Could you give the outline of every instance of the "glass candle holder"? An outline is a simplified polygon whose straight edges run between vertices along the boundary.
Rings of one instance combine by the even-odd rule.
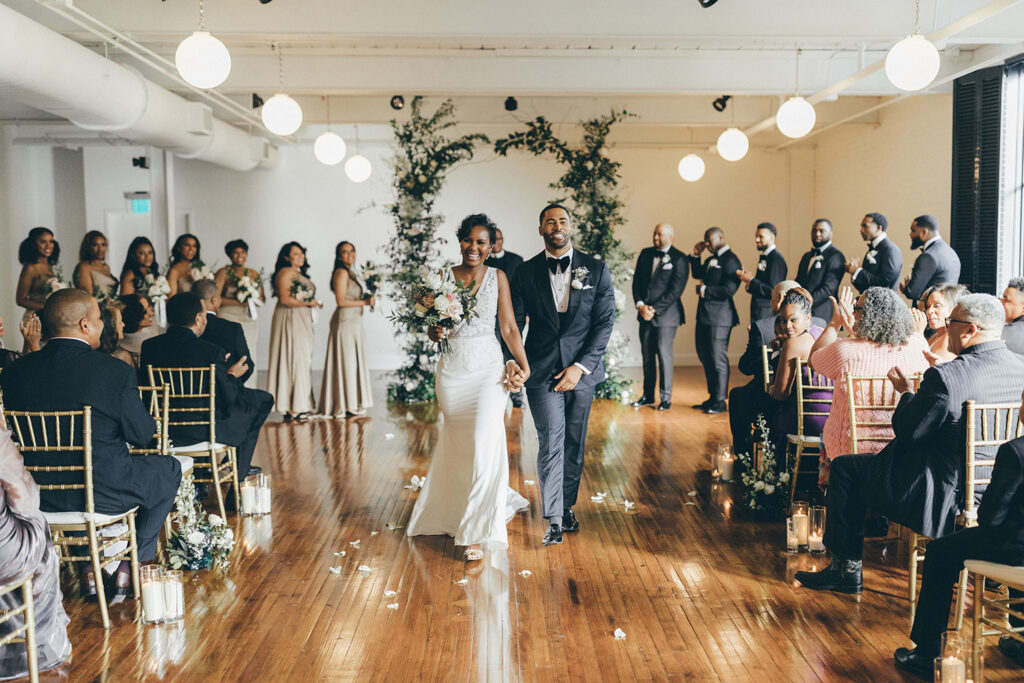
[[[258,484],[250,479],[245,479],[240,486],[241,496],[241,514],[245,516],[257,515],[259,507],[258,503],[259,489]]]
[[[935,683],[966,683],[966,662],[961,658],[954,656],[943,656],[934,659],[934,679]]]
[[[719,443],[715,451],[711,452],[711,476],[713,480],[719,480],[721,476],[720,463],[721,457],[726,444],[723,443]]]
[[[155,624],[164,621],[165,607],[163,577],[163,571],[161,567],[154,565],[148,565],[140,568],[140,578],[142,598],[143,622],[149,624]]]
[[[163,577],[164,591],[164,622],[173,622],[180,621],[184,616],[184,606],[183,573],[179,570],[166,570]]]
[[[260,473],[259,478],[258,505],[258,514],[270,514],[271,510],[271,476],[266,474]]]
[[[798,551],[798,544],[796,531],[793,518],[789,516],[786,521],[786,534],[787,552],[794,553]]]
[[[734,473],[734,467],[736,459],[730,449],[726,449],[723,453],[720,459],[720,464],[721,480],[727,482],[732,481]]]
[[[810,508],[808,539],[808,548],[811,553],[819,554],[825,552],[825,547],[823,540],[825,530],[826,508],[822,506],[814,506]]]
[[[809,515],[810,511],[808,503],[801,501],[796,501],[790,505],[790,515],[792,518],[797,539],[798,548],[802,550],[808,548],[810,523]]]

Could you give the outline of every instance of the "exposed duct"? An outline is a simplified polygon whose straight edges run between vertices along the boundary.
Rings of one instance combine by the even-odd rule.
[[[60,116],[87,130],[111,132],[134,143],[168,150],[184,158],[197,159],[240,171],[248,171],[259,165],[266,167],[276,162],[276,151],[263,137],[255,136],[212,116],[212,111],[206,104],[191,102],[146,79],[137,72],[103,57],[65,37],[0,4],[0,95]]]

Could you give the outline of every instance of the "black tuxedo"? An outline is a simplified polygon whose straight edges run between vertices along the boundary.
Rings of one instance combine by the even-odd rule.
[[[673,352],[675,334],[679,326],[685,322],[685,312],[680,300],[688,279],[688,265],[683,252],[671,246],[663,252],[651,246],[640,251],[632,283],[632,291],[635,305],[645,304],[654,307],[656,316],[650,321],[645,321],[638,311],[639,330],[644,372],[643,396],[653,401],[656,377],[660,382],[662,401],[671,401],[674,363]]]
[[[578,250],[573,250],[570,268],[572,274],[571,281],[579,282],[581,288],[569,287],[567,312],[558,313],[552,289],[550,271],[543,251],[523,264],[513,275],[510,290],[518,327],[522,330],[529,316],[531,331],[524,342],[531,370],[526,389],[539,440],[538,467],[543,500],[543,517],[560,523],[564,509],[571,508],[576,502],[582,469],[587,423],[596,385],[605,379],[603,356],[616,318],[616,306],[610,271],[604,262]],[[572,390],[554,393],[555,375],[577,362],[588,370]],[[581,267],[590,272],[583,277]]]
[[[727,246],[722,253],[709,256],[702,264],[699,256],[688,255],[694,278],[702,280],[703,289],[699,298],[695,336],[698,357],[704,368],[710,403],[720,403],[726,400],[729,372],[728,347],[732,327],[738,324],[739,320],[733,298],[741,282],[735,272],[743,268],[739,259]]]
[[[485,265],[494,267],[504,272],[510,283],[513,274],[523,264],[523,258],[518,254],[505,250],[500,258],[489,256],[485,261]],[[495,333],[503,352],[503,356],[507,359],[512,357],[505,343],[500,331],[500,322],[496,316],[495,327],[496,325]],[[521,407],[523,392],[521,388],[519,391],[511,392],[510,395],[514,406]]]
[[[259,432],[273,406],[273,397],[264,391],[245,388],[241,380],[228,374],[224,349],[198,337],[188,328],[171,326],[165,334],[143,341],[141,352],[141,368],[144,373],[148,367],[188,367],[197,368],[215,365],[216,440],[220,443],[235,446],[237,450],[239,478],[244,478],[250,467]],[[172,426],[168,434],[176,446],[185,446],[209,440],[209,427],[201,425],[188,426]],[[203,405],[208,399],[188,399],[196,406]],[[186,419],[171,412],[171,420]]]
[[[832,306],[829,296],[838,298],[838,289],[845,272],[846,257],[830,242],[824,249],[813,248],[803,255],[800,262],[796,279],[811,295],[813,299],[812,314],[824,320],[830,320],[832,316]]]
[[[991,479],[979,508],[978,527],[961,530],[929,543],[925,559],[920,597],[910,637],[918,646],[937,653],[941,634],[947,627],[953,588],[967,558],[1017,566],[1024,563],[1024,438],[1017,438],[999,446]],[[1023,625],[1021,620],[1011,617],[1010,624],[1015,627]],[[1011,590],[1011,597],[1021,597],[1020,592]]]
[[[1019,402],[1024,379],[1024,364],[997,339],[967,348],[957,358],[926,370],[918,392],[902,394],[892,419],[895,438],[877,455],[844,455],[832,460],[829,488],[825,544],[835,555],[845,559],[860,559],[863,539],[862,524],[866,505],[922,535],[937,538],[953,532],[956,512],[963,506],[962,475],[966,444],[964,406],[969,398],[984,403]],[[991,448],[978,447],[979,457],[991,457]]]
[[[1024,315],[1012,321],[1004,326],[1002,334],[1002,338],[1006,343],[1008,349],[1014,353],[1019,355],[1024,356]]]
[[[952,284],[958,283],[961,269],[960,259],[954,250],[940,238],[924,249],[915,261],[909,281],[904,291],[905,296],[912,301],[915,305],[927,289],[937,284],[947,283]]]
[[[238,379],[243,384],[251,377],[255,369],[254,362],[247,344],[242,327],[239,323],[220,318],[212,313],[207,313],[207,325],[201,338],[227,351],[229,355],[226,363],[229,368],[243,357],[247,358],[246,363],[249,369]]]
[[[860,270],[850,279],[859,292],[863,292],[868,288],[876,286],[896,290],[898,286],[903,263],[902,253],[896,244],[886,236],[878,242],[877,246],[869,246],[868,251],[864,258]]]
[[[127,442],[140,448],[149,445],[155,433],[155,423],[139,396],[134,369],[128,364],[92,349],[83,341],[59,338],[50,340],[43,349],[18,359],[0,375],[5,404],[11,410],[40,411],[80,410],[85,405],[91,405],[94,496],[95,511],[109,514],[120,513],[138,505],[136,521],[140,561],[154,560],[157,539],[164,521],[172,507],[181,477],[181,465],[173,457],[156,455],[134,456],[129,453]],[[86,510],[82,490],[55,491],[41,491],[41,510],[53,512]],[[32,473],[39,483],[59,483],[67,477],[59,473]],[[26,464],[54,464],[55,458],[25,453]]]
[[[751,296],[750,307],[750,322],[756,321],[771,315],[771,298],[774,287],[780,282],[786,279],[788,272],[788,267],[786,261],[777,248],[773,248],[768,254],[760,253],[755,276],[746,287]]]

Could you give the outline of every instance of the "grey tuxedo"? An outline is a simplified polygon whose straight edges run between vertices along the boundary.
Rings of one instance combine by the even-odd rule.
[[[604,262],[575,249],[571,261],[572,281],[579,282],[579,287],[570,286],[567,311],[561,314],[556,307],[545,252],[541,252],[516,269],[510,284],[511,297],[517,323],[521,331],[529,316],[530,332],[525,341],[525,349],[532,373],[525,386],[530,408],[538,433],[538,466],[545,519],[560,521],[564,511],[576,503],[582,470],[587,423],[596,385],[605,379],[603,356],[615,321],[616,308],[610,272]],[[555,392],[556,375],[576,362],[588,370],[571,391]]]
[[[679,326],[685,322],[685,312],[680,299],[688,281],[689,269],[685,254],[671,246],[663,252],[652,247],[644,248],[639,255],[632,283],[634,303],[652,306],[655,310],[655,317],[647,322],[638,312],[639,332],[643,363],[643,397],[654,401],[655,380],[657,376],[661,401],[671,401],[674,363],[673,354],[674,339]]]

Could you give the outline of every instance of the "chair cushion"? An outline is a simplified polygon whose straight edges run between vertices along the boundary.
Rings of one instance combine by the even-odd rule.
[[[977,573],[1001,583],[1012,584],[1016,586],[1024,586],[1024,566],[1013,566],[978,560],[967,560],[964,565],[968,571]]]
[[[98,524],[108,524],[128,513],[137,511],[139,507],[134,507],[129,510],[122,513],[112,514],[94,513],[90,514],[85,512],[69,511],[71,512],[42,512],[48,524],[52,526],[79,524],[85,524],[88,520]]]
[[[186,476],[192,472],[194,463],[194,459],[192,457],[181,455],[177,455],[172,453],[171,457],[175,458],[181,465],[182,477]]]
[[[198,443],[186,446],[172,446],[169,450],[172,454],[179,453],[191,453],[225,449],[229,447],[228,445],[217,442],[211,445],[209,441],[204,441]]]
[[[787,439],[789,443],[796,444],[801,443],[799,442],[816,444],[821,442],[821,436],[808,436],[806,435],[802,437],[796,434],[788,434]]]

